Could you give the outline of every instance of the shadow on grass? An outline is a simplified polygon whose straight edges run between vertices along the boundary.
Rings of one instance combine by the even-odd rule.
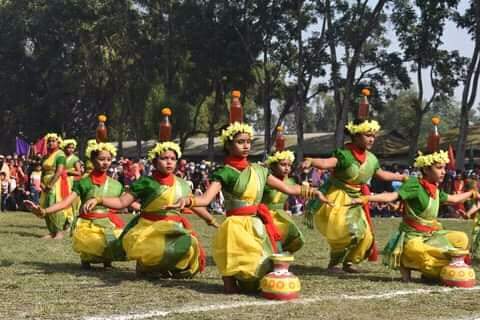
[[[385,275],[372,274],[372,271],[368,271],[360,273],[344,273],[346,272],[338,273],[334,273],[328,272],[326,268],[315,266],[293,265],[288,269],[298,276],[299,275],[318,275],[336,278],[339,279],[356,279],[372,281],[377,282],[387,282],[398,281],[400,277],[393,277]]]
[[[36,233],[21,231],[0,231],[0,234],[4,234],[8,235],[10,234],[14,234],[18,235],[22,237],[29,237],[40,238],[45,234],[40,234]]]
[[[223,285],[216,283],[209,283],[207,279],[202,280],[192,279],[181,279],[161,278],[155,275],[144,277],[138,277],[134,270],[128,269],[124,267],[115,267],[115,261],[113,269],[104,269],[101,264],[92,264],[92,269],[88,270],[82,269],[80,264],[72,263],[49,263],[37,262],[23,262],[22,264],[33,267],[40,270],[44,274],[49,274],[62,273],[80,277],[91,277],[101,280],[107,286],[113,286],[118,285],[125,281],[147,281],[165,288],[183,288],[193,290],[201,293],[216,294],[223,293]],[[32,274],[38,274],[35,270]]]

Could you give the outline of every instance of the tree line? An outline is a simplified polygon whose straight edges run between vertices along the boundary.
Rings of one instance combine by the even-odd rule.
[[[388,128],[403,130],[410,147],[409,157],[414,157],[427,116],[433,112],[446,114],[446,125],[461,127],[457,144],[457,165],[463,168],[468,125],[472,118],[480,74],[480,5],[478,1],[442,0],[431,1],[383,0],[372,1],[364,0],[254,0],[0,0],[0,128],[0,148],[6,149],[19,134],[32,141],[47,131],[56,131],[84,142],[93,135],[97,113],[108,113],[111,138],[120,142],[133,139],[137,141],[137,152],[141,153],[141,140],[156,138],[161,107],[168,106],[173,109],[174,134],[183,147],[193,135],[203,134],[209,137],[209,151],[213,156],[213,138],[227,121],[229,92],[234,89],[241,90],[247,120],[264,133],[266,151],[271,150],[277,124],[286,122],[297,135],[299,157],[302,157],[304,131],[325,130],[335,131],[335,144],[340,147],[344,141],[344,125],[353,115],[361,88],[372,88],[371,104],[376,115]],[[446,23],[451,23],[469,35],[465,40],[473,43],[472,52],[463,57],[458,50],[446,50],[443,42]],[[461,101],[453,100],[456,88],[462,89]],[[392,33],[398,40],[398,49],[392,49]]]

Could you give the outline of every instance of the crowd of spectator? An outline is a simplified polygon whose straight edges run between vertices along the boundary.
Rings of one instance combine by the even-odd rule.
[[[14,155],[0,156],[0,189],[1,211],[9,211],[22,210],[23,199],[29,199],[38,203],[41,191],[41,156],[31,159],[27,159],[23,156]],[[204,161],[191,163],[182,158],[177,164],[176,175],[185,179],[190,185],[193,193],[197,195],[203,194],[210,184],[209,175],[220,165],[213,162]],[[123,157],[113,160],[109,175],[119,181],[127,188],[133,182],[143,176],[149,176],[154,168],[145,158],[135,160]],[[445,192],[453,194],[462,192],[479,187],[480,168],[463,172],[449,170],[441,187]],[[331,172],[317,169],[302,170],[298,169],[292,173],[292,177],[299,183],[307,182],[314,187],[322,188],[328,180]],[[390,203],[388,204],[371,204],[371,212],[373,216],[385,217],[400,216],[402,208],[401,203]],[[402,182],[384,182],[374,178],[371,182],[371,193],[389,192],[398,190],[401,186]],[[441,207],[440,215],[446,217],[462,217],[472,204],[468,203],[463,205]],[[288,210],[294,215],[302,214],[305,204],[300,197],[290,197],[287,204]],[[387,170],[411,176],[420,176],[421,173],[411,168],[395,165],[383,168]],[[213,213],[220,214],[224,213],[222,192],[221,191],[209,208]]]

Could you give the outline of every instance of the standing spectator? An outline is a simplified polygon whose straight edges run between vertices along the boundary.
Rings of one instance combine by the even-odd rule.
[[[30,188],[29,188],[31,199],[35,204],[38,204],[41,191],[41,164],[39,163],[34,163],[34,168],[30,175]]]
[[[1,205],[0,209],[2,212],[6,210],[6,204],[8,199],[9,187],[9,181],[8,181],[6,173],[2,171],[1,173],[0,171],[0,192],[1,196],[0,197],[1,201]]]

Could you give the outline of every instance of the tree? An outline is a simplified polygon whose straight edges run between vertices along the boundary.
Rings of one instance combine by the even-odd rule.
[[[409,158],[413,160],[418,148],[418,141],[422,120],[425,114],[430,111],[435,102],[441,101],[447,97],[453,96],[454,88],[458,86],[459,76],[462,66],[463,60],[459,55],[458,51],[449,52],[441,49],[444,26],[451,13],[451,7],[456,6],[458,1],[454,0],[438,1],[425,0],[417,1],[415,7],[408,0],[396,0],[392,15],[392,21],[395,27],[395,31],[399,39],[400,45],[404,52],[404,60],[411,63],[411,70],[416,73],[417,87],[417,96],[410,106],[415,111],[415,119],[409,139]],[[424,82],[429,81],[433,89],[432,93],[429,98],[425,100]]]
[[[462,77],[463,89],[461,103],[461,110],[459,136],[458,136],[456,152],[456,160],[457,168],[463,169],[465,164],[465,160],[466,142],[467,138],[470,114],[476,98],[479,84],[480,74],[480,5],[478,1],[472,0],[470,2],[470,6],[462,16],[458,11],[454,17],[458,27],[466,29],[470,35],[474,43],[473,51],[471,57],[466,65],[466,71]]]

